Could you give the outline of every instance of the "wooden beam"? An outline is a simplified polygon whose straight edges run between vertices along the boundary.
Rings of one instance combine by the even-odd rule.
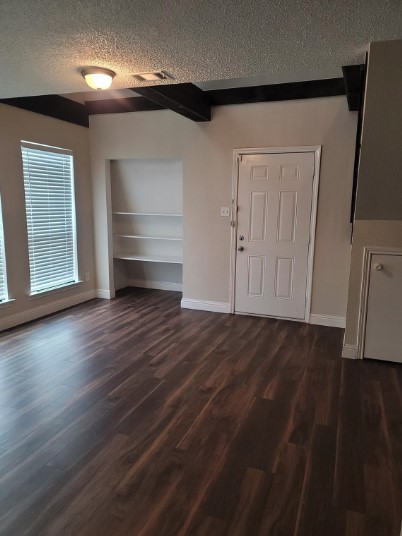
[[[352,109],[348,96],[349,110],[357,109],[358,113],[358,119],[356,135],[355,150],[355,155],[353,175],[352,197],[351,204],[350,222],[354,224],[356,205],[357,191],[361,149],[362,128],[363,120],[363,114],[365,94],[365,89],[367,69],[368,54],[366,52],[366,62],[364,65],[354,66],[353,70],[347,67],[343,68],[345,79],[345,86],[347,78],[349,81],[349,87],[353,86],[351,82],[353,77],[355,84],[355,92],[356,90],[356,86],[359,93],[359,100],[357,105],[357,96],[353,97],[354,101],[352,101]],[[355,67],[360,67],[360,88],[357,84],[357,70]],[[352,228],[352,234],[353,232],[353,226]]]
[[[233,88],[213,90],[206,91],[212,106],[230,105],[272,101],[278,101],[336,96],[345,95],[345,88],[343,78],[328,79],[290,83]]]
[[[0,100],[0,103],[5,104],[36,113],[89,128],[88,113],[84,105],[66,98],[59,95],[44,95],[42,96],[24,97],[4,99]]]
[[[342,68],[344,79],[345,86],[349,109],[351,111],[359,111],[362,99],[362,93],[364,85],[365,73],[365,64],[355,65],[343,66]]]
[[[211,121],[211,108],[209,99],[206,93],[196,86],[190,83],[184,83],[178,84],[162,85],[131,88],[137,93],[157,104],[165,108],[167,108],[185,117],[197,122]]]
[[[88,101],[84,102],[89,115],[133,112],[161,110],[165,108],[143,97],[131,97],[129,98],[111,99]]]

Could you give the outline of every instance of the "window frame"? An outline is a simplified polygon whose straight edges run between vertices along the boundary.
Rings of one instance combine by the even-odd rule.
[[[70,173],[71,203],[71,223],[73,242],[73,260],[74,280],[57,285],[44,288],[37,290],[32,290],[31,256],[28,250],[28,258],[30,277],[30,287],[29,298],[32,299],[45,295],[60,292],[83,283],[79,277],[78,254],[78,246],[77,223],[76,206],[75,183],[75,161],[73,151],[68,149],[21,140],[21,156],[23,168],[24,194],[28,248],[30,247],[30,235],[28,221],[29,221],[27,208],[29,200],[27,196],[25,171],[23,161],[23,150],[25,149],[65,155],[70,157]]]
[[[0,294],[0,307],[11,302],[9,295],[8,283],[7,270],[7,264],[5,243],[4,228],[4,223],[2,207],[2,198],[0,192],[0,250],[2,254],[0,257],[0,268],[4,271],[3,275],[4,279],[4,291],[5,289],[4,299]]]

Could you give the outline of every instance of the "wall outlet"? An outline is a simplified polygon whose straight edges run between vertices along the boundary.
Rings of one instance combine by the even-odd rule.
[[[87,282],[90,281],[90,272],[87,272],[85,275],[85,279]]]
[[[228,207],[221,207],[220,210],[220,215],[223,217],[229,217],[230,215],[230,208]]]

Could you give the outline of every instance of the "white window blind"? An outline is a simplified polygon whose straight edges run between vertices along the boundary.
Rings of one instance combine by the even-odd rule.
[[[22,154],[27,223],[31,289],[31,293],[38,293],[72,284],[77,281],[76,236],[73,167],[73,157],[71,152],[47,147],[22,143]]]
[[[6,269],[5,252],[4,239],[3,226],[1,204],[1,199],[0,201],[0,303],[6,301],[7,301],[8,297],[7,284]]]

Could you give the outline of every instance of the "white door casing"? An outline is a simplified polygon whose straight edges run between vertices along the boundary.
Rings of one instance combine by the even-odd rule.
[[[296,148],[239,150],[236,155],[237,167],[234,186],[234,217],[232,239],[233,254],[232,263],[232,312],[242,313],[309,321],[314,238],[318,184],[319,148]]]

